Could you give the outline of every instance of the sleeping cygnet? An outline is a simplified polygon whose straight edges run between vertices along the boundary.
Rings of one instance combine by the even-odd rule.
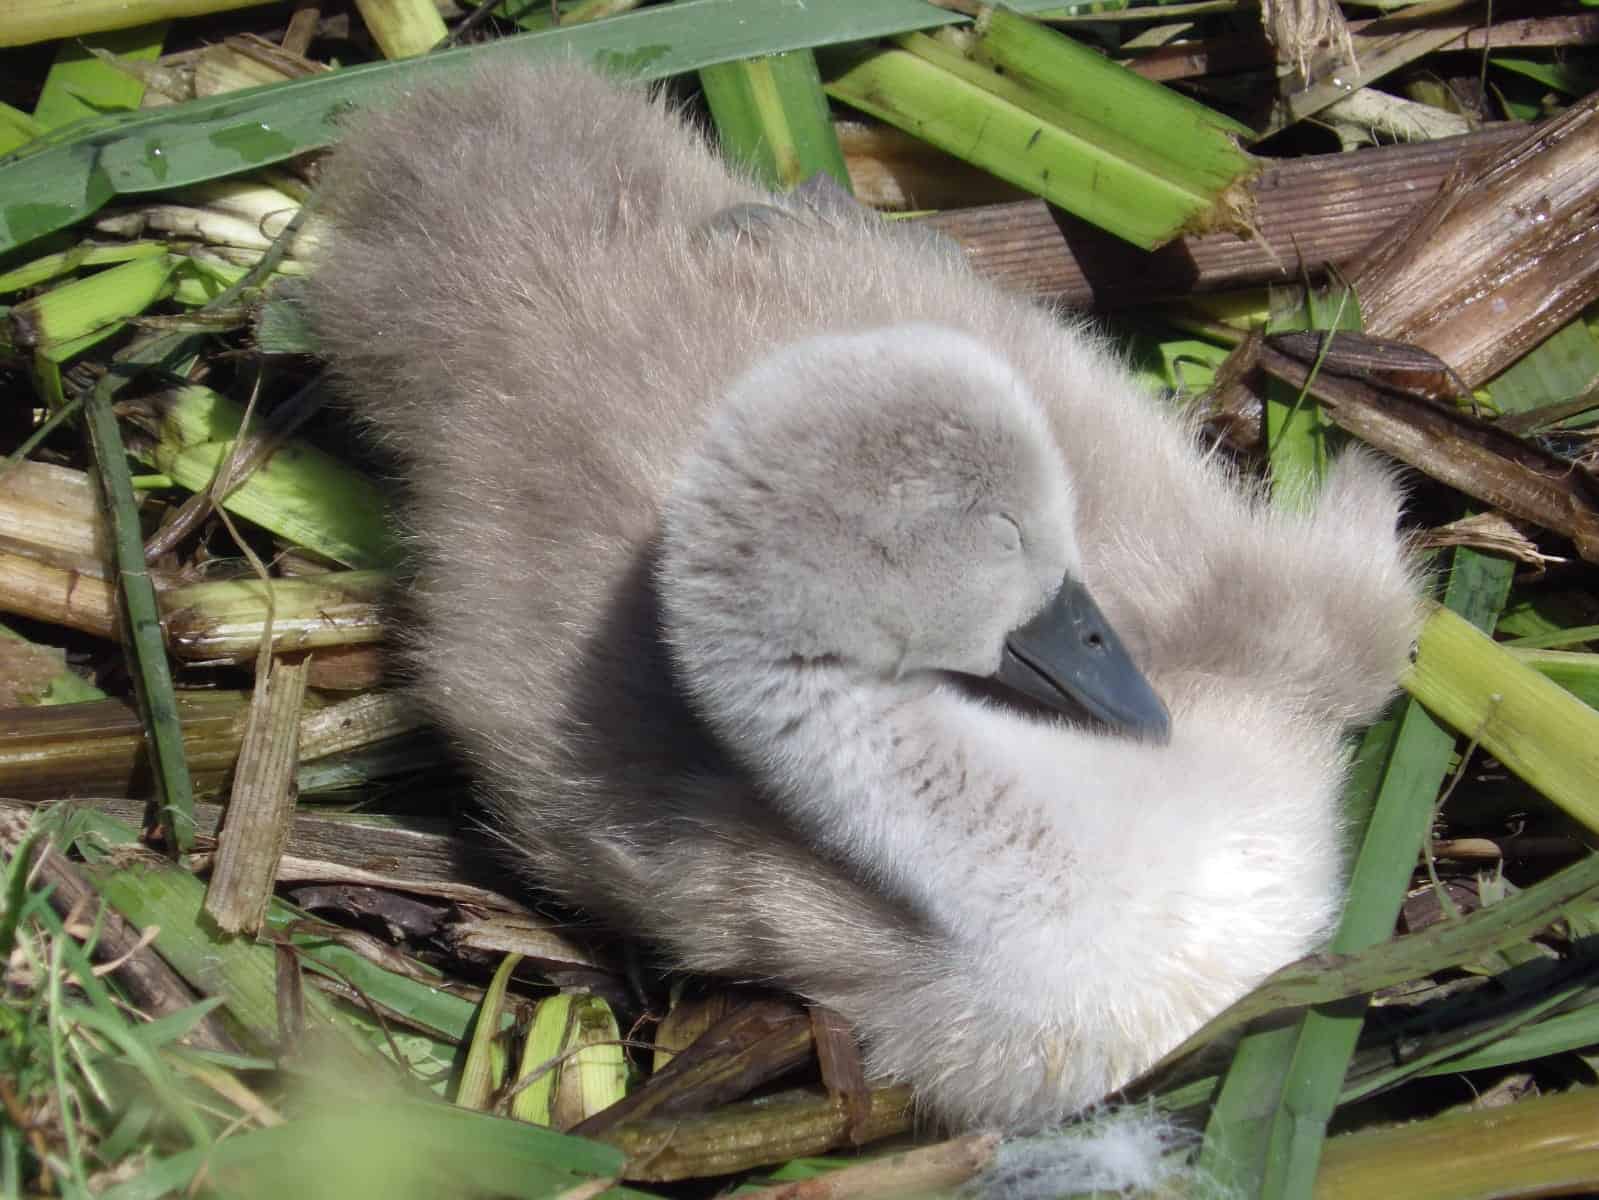
[[[778,203],[724,165],[664,106],[577,68],[499,70],[452,89],[422,90],[362,116],[329,164],[324,195],[336,236],[312,287],[313,316],[330,362],[359,413],[405,462],[422,627],[408,639],[417,695],[474,761],[510,862],[601,920],[650,941],[676,966],[787,987],[844,1014],[860,1033],[873,1071],[910,1082],[928,1113],[953,1126],[1039,1129],[1101,1099],[1276,967],[1316,947],[1339,908],[1341,734],[1385,703],[1414,633],[1414,580],[1394,529],[1399,499],[1387,472],[1366,455],[1343,458],[1310,515],[1273,513],[1203,455],[1184,421],[1140,393],[1093,335],[980,282],[948,254],[852,212],[774,222],[756,239],[718,233],[730,208]]]

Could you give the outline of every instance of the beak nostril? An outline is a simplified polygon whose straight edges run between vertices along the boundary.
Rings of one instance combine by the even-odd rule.
[[[1104,641],[1102,636],[1096,632],[1085,635],[1084,640],[1084,644],[1093,649],[1099,649],[1103,647]]]

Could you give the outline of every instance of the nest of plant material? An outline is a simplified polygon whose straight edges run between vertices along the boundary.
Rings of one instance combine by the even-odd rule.
[[[866,1079],[849,1028],[802,1000],[664,972],[649,952],[501,873],[464,769],[388,677],[387,635],[405,620],[384,464],[331,404],[294,298],[316,246],[315,168],[342,111],[399,82],[443,77],[481,60],[576,56],[669,83],[704,111],[726,151],[783,190],[826,170],[868,204],[952,237],[975,270],[1017,291],[1099,314],[1146,382],[1199,411],[1218,449],[1290,501],[1308,493],[1337,444],[1362,440],[1407,467],[1417,548],[1432,555],[1437,596],[1393,712],[1362,736],[1348,788],[1352,898],[1328,951],[1281,970],[1128,1089],[1193,1134],[1171,1153],[1242,1196],[1501,1195],[1599,1189],[1598,1017],[1588,924],[1599,923],[1599,656],[1599,492],[1593,474],[1599,393],[1599,93],[1593,93],[1599,11],[1548,2],[1490,21],[1472,6],[1426,4],[1372,18],[1330,3],[1182,5],[1077,14],[1058,4],[827,4],[578,2],[445,12],[432,3],[252,7],[171,21],[166,7],[19,1],[0,31],[0,354],[0,763],[0,1180],[18,1194],[618,1195],[699,1179],[697,1195],[736,1181],[789,1196],[952,1194],[990,1166],[998,1141],[919,1126],[906,1089]]]

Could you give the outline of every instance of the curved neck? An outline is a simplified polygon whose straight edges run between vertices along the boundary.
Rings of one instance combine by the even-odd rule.
[[[725,659],[718,664],[716,687],[703,690],[700,701],[712,723],[761,780],[771,798],[811,839],[860,870],[876,886],[900,896],[947,930],[982,939],[993,934],[994,913],[1015,907],[1026,891],[1053,905],[1063,895],[1069,861],[1058,842],[1048,804],[1026,780],[1048,780],[1055,772],[1040,769],[1049,727],[976,701],[928,675],[892,680],[877,679],[834,659],[759,661]]]

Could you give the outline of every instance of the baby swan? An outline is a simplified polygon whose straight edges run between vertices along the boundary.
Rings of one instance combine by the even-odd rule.
[[[1267,971],[1307,949],[1337,907],[1336,747],[1333,736],[1225,688],[1178,695],[1177,733],[1081,587],[1072,478],[1025,383],[985,346],[954,330],[910,325],[809,339],[774,351],[728,390],[665,501],[658,573],[665,636],[691,702],[771,807],[827,861],[905,910],[893,927],[827,929],[815,951],[835,958],[799,985],[845,1011],[865,1033],[877,1067],[913,1079],[946,1118],[1015,1128],[1049,1121],[1101,1098]],[[961,686],[960,676],[988,676],[1069,709],[1074,699],[1143,736],[1135,741],[998,707]],[[896,967],[835,992],[856,938],[886,937],[904,955]]]
[[[420,625],[407,642],[417,696],[473,761],[509,857],[528,877],[691,970],[776,983],[839,1010],[861,1034],[874,1070],[913,1083],[926,1111],[952,1125],[1028,1128],[1052,1123],[1123,1083],[1274,968],[1314,948],[1338,908],[1340,734],[1386,702],[1413,635],[1414,584],[1394,528],[1399,499],[1387,472],[1362,455],[1340,460],[1312,513],[1272,512],[1208,460],[1183,422],[1139,392],[1092,335],[979,280],[949,255],[861,213],[776,219],[755,238],[729,232],[724,214],[773,199],[723,165],[666,107],[572,67],[486,72],[458,88],[422,89],[363,115],[328,164],[323,199],[335,225],[328,259],[311,283],[312,316],[329,361],[354,407],[405,464]],[[992,676],[1063,710],[1070,695],[1100,723],[1030,716],[981,701],[972,676]]]

